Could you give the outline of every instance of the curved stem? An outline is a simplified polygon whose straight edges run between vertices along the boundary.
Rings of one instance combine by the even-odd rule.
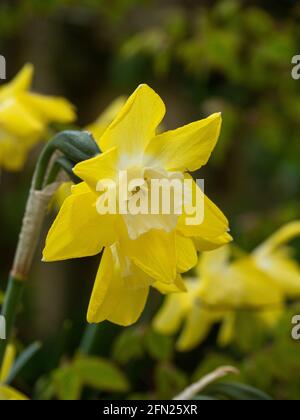
[[[55,145],[51,142],[49,142],[45,147],[42,152],[37,163],[36,169],[33,177],[32,186],[33,189],[38,191],[42,190],[46,174],[48,168],[49,162],[55,150]]]
[[[1,368],[5,354],[7,344],[12,332],[14,322],[20,303],[24,286],[24,282],[27,278],[30,270],[48,205],[58,185],[56,183],[47,185],[47,175],[54,181],[57,174],[55,167],[52,173],[48,174],[50,162],[56,150],[58,150],[70,160],[61,157],[59,163],[62,168],[71,173],[69,161],[75,163],[89,158],[100,152],[98,147],[91,135],[85,132],[71,131],[65,131],[55,136],[52,140],[47,143],[42,152],[37,163],[32,182],[17,248],[12,270],[10,275],[2,309],[2,314],[5,318],[6,322],[6,340],[0,340],[0,368]]]
[[[11,336],[14,323],[20,304],[23,292],[25,281],[28,275],[35,249],[37,245],[39,234],[41,229],[47,206],[47,199],[43,195],[42,189],[49,162],[55,150],[53,145],[50,141],[45,147],[40,157],[35,170],[23,220],[22,228],[19,239],[12,270],[9,278],[1,313],[5,320],[6,324],[6,340],[0,340],[0,368],[4,359],[6,348]],[[49,191],[48,196],[52,195]]]

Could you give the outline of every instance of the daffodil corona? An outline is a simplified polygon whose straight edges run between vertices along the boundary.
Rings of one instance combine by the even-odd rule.
[[[95,283],[88,311],[88,322],[96,323],[106,320],[125,326],[136,322],[144,308],[151,286],[165,293],[184,291],[185,287],[180,275],[197,264],[197,250],[215,249],[229,242],[232,238],[228,233],[228,221],[221,211],[208,199],[195,183],[192,183],[189,203],[192,209],[197,203],[196,197],[200,194],[204,211],[202,223],[194,224],[186,223],[191,214],[186,209],[180,214],[159,212],[146,214],[100,213],[97,205],[106,191],[99,191],[99,184],[108,179],[113,181],[116,189],[122,188],[119,173],[125,170],[129,180],[140,180],[137,184],[131,184],[131,189],[127,193],[125,201],[137,200],[151,188],[151,179],[169,180],[175,178],[183,181],[189,177],[188,172],[196,170],[206,164],[217,142],[221,126],[221,114],[216,114],[178,129],[157,135],[156,131],[165,114],[165,106],[160,97],[147,85],[141,85],[127,101],[113,121],[97,140],[102,153],[91,159],[75,165],[74,172],[83,182],[73,187],[71,196],[66,199],[48,235],[43,257],[44,261],[52,261],[96,255],[104,249],[102,259]]]
[[[12,82],[0,87],[0,167],[9,170],[14,171],[22,169],[28,152],[34,144],[36,144],[46,132],[49,123],[54,122],[61,122],[65,123],[73,121],[75,117],[74,109],[70,103],[62,98],[41,95],[29,92],[30,87],[33,75],[33,66],[28,63]]]

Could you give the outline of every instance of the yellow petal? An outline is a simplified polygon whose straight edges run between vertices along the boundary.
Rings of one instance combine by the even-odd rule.
[[[205,310],[200,303],[198,304],[194,304],[192,308],[188,315],[186,322],[178,340],[176,346],[179,351],[186,351],[191,350],[204,341],[207,337],[210,330],[212,326],[215,321],[213,315],[212,317],[212,312]]]
[[[284,226],[280,229],[254,251],[254,255],[259,255],[269,253],[275,250],[279,247],[287,243],[296,237],[300,236],[300,221],[294,221]]]
[[[34,69],[32,65],[30,64],[26,64],[23,68],[11,82],[7,84],[0,88],[0,101],[6,100],[8,98],[19,93],[27,90],[30,88],[32,81]]]
[[[174,282],[175,283],[167,284],[162,282],[156,281],[152,284],[153,287],[157,289],[160,293],[164,294],[175,293],[187,292],[187,289],[185,283],[182,278],[183,277],[179,274],[178,274]]]
[[[176,252],[175,233],[168,233],[161,230],[154,229],[133,240],[129,239],[127,235],[122,234],[121,243],[121,247],[124,251],[133,261],[139,268],[155,280],[167,283],[173,283],[175,280],[177,275],[176,270]]]
[[[150,162],[152,161],[159,162],[166,169],[172,171],[195,171],[207,163],[219,137],[221,125],[221,114],[214,114],[207,118],[190,124],[175,130],[163,133],[152,139],[146,150],[146,154]]]
[[[279,250],[263,257],[258,258],[254,259],[258,267],[272,278],[275,283],[280,287],[285,295],[289,298],[295,298],[300,297],[300,267],[296,260],[289,256],[281,250]]]
[[[34,140],[31,142],[36,142],[38,135],[39,137],[45,128],[45,125],[32,113],[27,109],[18,101],[14,97],[12,99],[3,103],[0,107],[0,122],[2,130],[3,130],[13,135],[20,137],[21,141],[24,139],[33,137]]]
[[[92,191],[90,187],[89,187],[87,183],[83,182],[80,183],[72,185],[71,189],[71,193],[74,195],[79,194],[90,193]]]
[[[98,182],[105,180],[115,180],[117,173],[117,167],[118,153],[117,148],[113,148],[105,152],[85,161],[80,162],[74,167],[73,171],[77,176],[83,180],[96,192]]]
[[[235,326],[236,316],[235,312],[228,312],[224,317],[218,336],[218,343],[220,347],[224,347],[229,345],[233,340],[235,331]]]
[[[10,137],[0,138],[0,167],[10,171],[17,171],[23,168],[27,155],[27,148],[18,143],[14,138]]]
[[[210,252],[203,252],[199,260],[198,271],[199,277],[216,274],[223,274],[227,270],[229,263],[231,252],[230,246],[224,246],[220,248]]]
[[[43,255],[43,261],[51,261],[64,260],[72,258],[77,258],[95,255],[99,253],[105,245],[109,245],[115,240],[114,233],[115,220],[114,216],[108,215],[103,216],[98,213],[95,206],[96,200],[96,196],[90,192],[79,194],[73,194],[66,199],[61,209],[48,234]]]
[[[193,240],[190,238],[185,237],[179,234],[176,234],[176,244],[177,266],[177,270],[182,273],[187,272],[197,264],[198,258],[195,246]]]
[[[145,286],[142,278],[140,286],[138,288],[138,278],[135,278],[136,281],[132,283],[130,277],[124,277],[119,265],[114,256],[110,248],[106,248],[104,252],[93,290],[89,306],[87,318],[89,323],[97,323],[108,320],[119,325],[126,326],[130,325],[136,322],[144,309],[149,291],[149,286]],[[133,283],[136,287],[131,287]]]
[[[110,104],[93,124],[89,125],[86,129],[91,132],[96,141],[98,142],[108,126],[115,118],[125,104],[127,99],[127,98],[122,96],[117,98]]]
[[[2,381],[2,383],[6,381],[8,377],[15,360],[16,354],[16,350],[14,346],[12,345],[8,345],[6,350],[4,359],[0,374],[0,384]]]
[[[232,240],[231,236],[228,234],[229,226],[228,220],[218,207],[204,194],[195,182],[193,182],[191,205],[189,211],[193,210],[195,214],[189,215],[185,208],[185,214],[179,217],[177,228],[179,232],[188,237],[195,237],[198,250],[208,250],[214,249]],[[200,216],[200,223],[196,224],[190,224],[189,219],[195,217],[196,213]],[[201,247],[203,244],[203,249]]]
[[[0,385],[0,400],[28,400],[28,398],[24,395],[18,391],[8,386]]]
[[[19,97],[19,101],[23,104],[25,108],[31,111],[45,122],[45,123],[52,122],[66,123],[74,121],[76,118],[76,114],[73,106],[70,102],[63,98],[59,97],[45,96],[37,94],[29,93],[31,94],[21,94]]]
[[[282,301],[283,297],[281,290],[276,285],[269,276],[265,275],[262,271],[257,269],[251,258],[247,257],[238,260],[230,265],[220,273],[213,273],[202,278],[200,285],[200,289],[199,294],[204,303],[213,307],[217,307],[221,310],[236,308],[266,309],[280,305]]]
[[[171,294],[165,298],[165,300],[161,308],[158,312],[154,319],[153,324],[155,330],[163,334],[167,334],[167,335],[175,333],[179,328],[182,322],[186,315],[188,307],[186,298],[185,298],[184,294]]]
[[[294,221],[284,226],[276,232],[270,238],[253,251],[253,259],[256,265],[273,279],[277,286],[280,286],[285,295],[290,298],[296,298],[300,296],[300,267],[296,260],[293,257],[289,249],[285,247],[288,242],[297,237],[300,236],[300,221]]]
[[[101,150],[106,151],[113,147],[118,147],[119,151],[129,155],[137,155],[144,151],[151,138],[155,135],[155,131],[165,115],[165,107],[163,102],[159,96],[148,86],[144,84],[139,86],[136,90],[130,97],[116,118],[103,135],[100,140],[100,144]]]
[[[233,240],[232,236],[228,233],[227,232],[219,236],[211,238],[195,237],[193,238],[197,250],[200,251],[211,251],[223,246],[229,243]]]

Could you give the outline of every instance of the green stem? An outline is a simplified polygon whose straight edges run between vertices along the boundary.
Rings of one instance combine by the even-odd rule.
[[[11,337],[12,332],[15,319],[20,305],[26,278],[16,278],[18,277],[10,274],[8,281],[7,289],[5,293],[4,302],[2,308],[2,315],[5,319],[6,323],[6,340],[0,340],[0,369],[2,365],[7,346]],[[43,184],[49,163],[54,151],[54,148],[50,141],[45,147],[40,157],[35,170],[32,183],[32,188],[35,190],[40,190],[43,188]]]
[[[5,294],[5,298],[2,309],[2,315],[5,319],[6,323],[6,340],[0,340],[0,367],[2,364],[5,353],[7,344],[11,336],[12,331],[17,312],[19,308],[24,288],[24,282],[18,279],[11,276],[9,279],[7,290]]]
[[[2,309],[2,314],[5,318],[6,322],[6,340],[0,340],[0,368],[2,366],[7,344],[11,336],[13,326],[21,300],[24,284],[29,272],[33,256],[37,243],[37,235],[40,231],[45,213],[47,195],[47,193],[42,202],[40,194],[45,186],[47,173],[50,169],[50,179],[54,180],[57,173],[55,168],[51,174],[51,169],[49,165],[55,151],[58,150],[67,158],[74,163],[93,157],[100,152],[97,145],[89,133],[72,131],[66,131],[60,133],[47,143],[43,150],[37,163],[27,204],[21,232],[11,275],[10,275]],[[70,166],[67,159],[61,158],[59,162],[64,169],[70,171]],[[36,222],[35,229],[31,229],[34,222]],[[35,214],[32,210],[33,208],[37,210]],[[33,216],[36,220],[32,221]]]
[[[92,353],[96,342],[99,330],[99,325],[97,324],[92,324],[87,326],[84,332],[80,345],[79,349],[79,353],[82,354],[87,355]]]
[[[48,168],[49,162],[55,150],[55,148],[52,142],[49,142],[44,148],[38,160],[35,172],[33,179],[33,186],[35,190],[42,190],[45,179],[45,176]]]

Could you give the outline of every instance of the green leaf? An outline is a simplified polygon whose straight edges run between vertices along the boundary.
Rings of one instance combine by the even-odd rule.
[[[144,353],[143,342],[142,343],[143,338],[143,334],[139,329],[135,328],[130,328],[124,330],[117,338],[114,344],[113,353],[113,358],[121,364],[127,364],[130,360],[134,359],[138,359],[142,357]]]
[[[108,361],[100,358],[94,357],[84,357],[76,360],[74,364],[74,369],[79,377],[83,384],[89,386],[98,390],[106,391],[125,392],[129,390],[129,384],[124,374],[114,365]]]
[[[148,351],[151,357],[159,361],[167,361],[171,360],[173,353],[174,346],[172,338],[168,336],[160,334],[156,332],[151,329],[147,333],[145,339],[145,344]]]
[[[22,352],[15,362],[12,368],[6,381],[6,384],[11,384],[13,380],[14,380],[30,361],[40,349],[41,347],[41,343],[37,342],[31,345],[26,349]]]
[[[236,400],[272,400],[272,398],[262,391],[250,386],[241,383],[231,382],[221,382],[209,386],[206,390],[207,394],[215,396],[215,395],[220,396],[228,397],[229,399]]]
[[[43,376],[37,380],[37,381],[35,385],[34,390],[33,400],[40,400],[44,401],[51,400],[55,397],[56,393],[56,391],[54,381],[54,376],[53,374],[51,375]]]
[[[197,395],[199,396],[195,396],[193,399],[193,400],[206,401],[217,401],[217,398],[212,397],[207,395]]]
[[[53,380],[57,396],[58,396],[60,400],[79,400],[80,398],[82,386],[81,385],[80,379],[77,373],[72,366],[68,366],[59,369],[54,372]]]
[[[158,399],[169,399],[173,397],[186,388],[188,384],[187,378],[185,374],[181,371],[173,366],[167,364],[163,364],[156,367],[155,376],[156,389],[158,393]]]

